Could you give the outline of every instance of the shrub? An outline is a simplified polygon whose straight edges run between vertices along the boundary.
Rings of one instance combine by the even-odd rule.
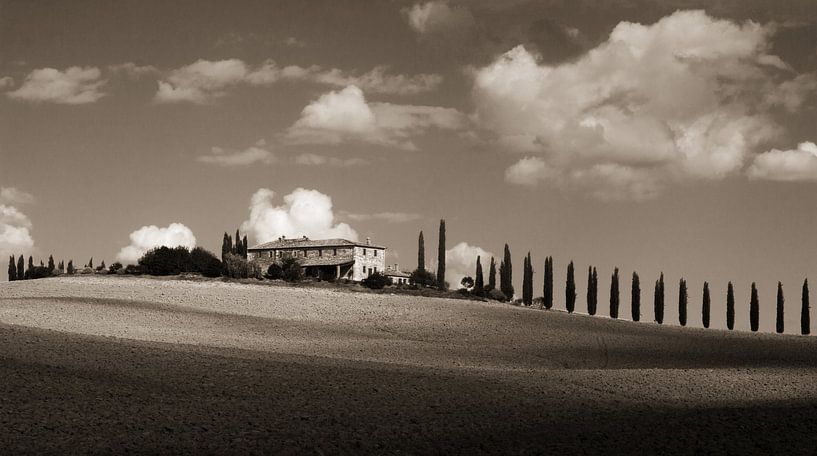
[[[391,284],[391,280],[380,272],[375,272],[367,277],[361,281],[361,284],[366,287],[372,289],[382,289],[387,285]]]
[[[224,273],[227,277],[236,278],[246,278],[250,277],[251,270],[250,263],[241,256],[230,253],[229,252],[225,257],[224,265],[225,269]]]
[[[436,287],[436,276],[431,272],[427,270],[423,269],[417,269],[411,273],[409,280],[411,284],[420,286],[425,287]]]
[[[111,264],[109,268],[109,273],[118,273],[122,268],[123,270],[123,265],[119,262],[114,262],[116,263]]]
[[[467,277],[463,277],[460,283],[464,289],[470,289],[474,287],[475,283],[474,279],[469,276],[465,276]]]
[[[502,302],[506,302],[508,299],[505,294],[501,291],[497,289],[493,289],[488,292],[487,297],[490,299]]]
[[[52,275],[51,271],[48,267],[44,266],[36,266],[31,269],[30,279],[39,279],[48,277]]]
[[[302,280],[302,269],[300,264],[296,258],[289,257],[283,259],[281,265],[282,271],[282,275],[283,279],[289,282],[296,282]]]
[[[144,273],[158,276],[179,274],[183,272],[190,272],[192,268],[190,253],[187,248],[182,246],[171,248],[163,246],[151,250],[147,252],[139,259],[138,263]]]
[[[275,262],[268,267],[267,272],[265,276],[267,279],[274,280],[278,280],[283,278],[283,268],[279,263]]]
[[[137,265],[129,264],[122,270],[124,274],[135,275],[141,275],[142,273],[142,269],[141,267]]]
[[[201,247],[196,247],[191,251],[190,256],[192,271],[200,273],[206,277],[220,277],[222,274],[223,266],[221,261],[212,253]]]

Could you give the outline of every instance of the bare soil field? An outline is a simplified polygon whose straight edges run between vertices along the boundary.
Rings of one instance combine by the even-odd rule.
[[[767,453],[814,454],[817,443],[817,338],[665,327],[462,300],[348,292],[328,289],[123,277],[63,277],[0,284],[0,445],[7,453],[281,453],[472,454],[611,453],[634,454]]]

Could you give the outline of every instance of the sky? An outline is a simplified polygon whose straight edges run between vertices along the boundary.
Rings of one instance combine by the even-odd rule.
[[[449,281],[472,274],[476,255],[495,256],[509,243],[519,273],[524,253],[532,252],[536,290],[541,293],[544,256],[553,255],[559,291],[568,261],[575,261],[582,310],[587,266],[598,267],[603,298],[614,266],[621,269],[623,314],[629,313],[629,279],[634,270],[641,275],[645,320],[651,320],[652,284],[662,270],[667,278],[667,321],[674,321],[679,278],[689,283],[691,325],[699,325],[700,289],[706,279],[713,290],[713,325],[722,326],[726,282],[733,281],[737,289],[738,328],[746,329],[750,283],[758,282],[762,307],[761,330],[771,330],[776,281],[784,282],[787,301],[787,331],[797,330],[801,280],[817,276],[814,227],[817,191],[817,13],[811,0],[777,2],[756,0],[458,1],[18,1],[0,0],[0,254],[62,259],[134,262],[143,251],[160,244],[199,246],[218,252],[223,232],[246,231],[252,244],[285,236],[367,238],[389,247],[386,261],[409,271],[416,266],[417,232],[424,230],[429,267],[435,265],[438,220],[446,218]]]

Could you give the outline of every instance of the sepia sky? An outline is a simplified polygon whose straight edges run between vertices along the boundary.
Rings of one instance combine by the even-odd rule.
[[[614,0],[600,1],[234,1],[0,1],[0,253],[85,261],[133,261],[146,249],[165,242],[219,250],[222,233],[243,227],[257,243],[279,236],[370,238],[389,247],[388,262],[415,267],[417,232],[424,229],[430,267],[436,253],[437,221],[447,218],[451,280],[472,269],[474,255],[499,253],[508,241],[520,272],[523,253],[532,250],[538,296],[544,255],[554,255],[559,285],[570,258],[576,262],[581,310],[587,265],[597,265],[604,297],[613,266],[621,267],[623,314],[629,316],[629,279],[633,269],[641,273],[645,319],[651,320],[652,283],[663,269],[667,279],[667,320],[675,322],[678,277],[688,278],[691,322],[698,324],[702,280],[711,281],[716,326],[722,325],[722,299],[728,279],[736,282],[738,303],[748,302],[749,283],[758,281],[764,316],[771,316],[776,280],[786,284],[788,329],[795,329],[801,280],[808,275],[817,283],[817,10],[811,0],[771,1]],[[745,306],[738,308],[739,329],[747,326]],[[773,326],[771,317],[761,320],[763,330]]]

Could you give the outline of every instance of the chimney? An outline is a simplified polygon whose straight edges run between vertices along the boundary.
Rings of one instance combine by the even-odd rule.
[[[399,266],[396,262],[394,265],[394,269],[395,271],[399,271]]]
[[[371,245],[371,239],[372,238],[368,237],[366,239],[366,245]]]

